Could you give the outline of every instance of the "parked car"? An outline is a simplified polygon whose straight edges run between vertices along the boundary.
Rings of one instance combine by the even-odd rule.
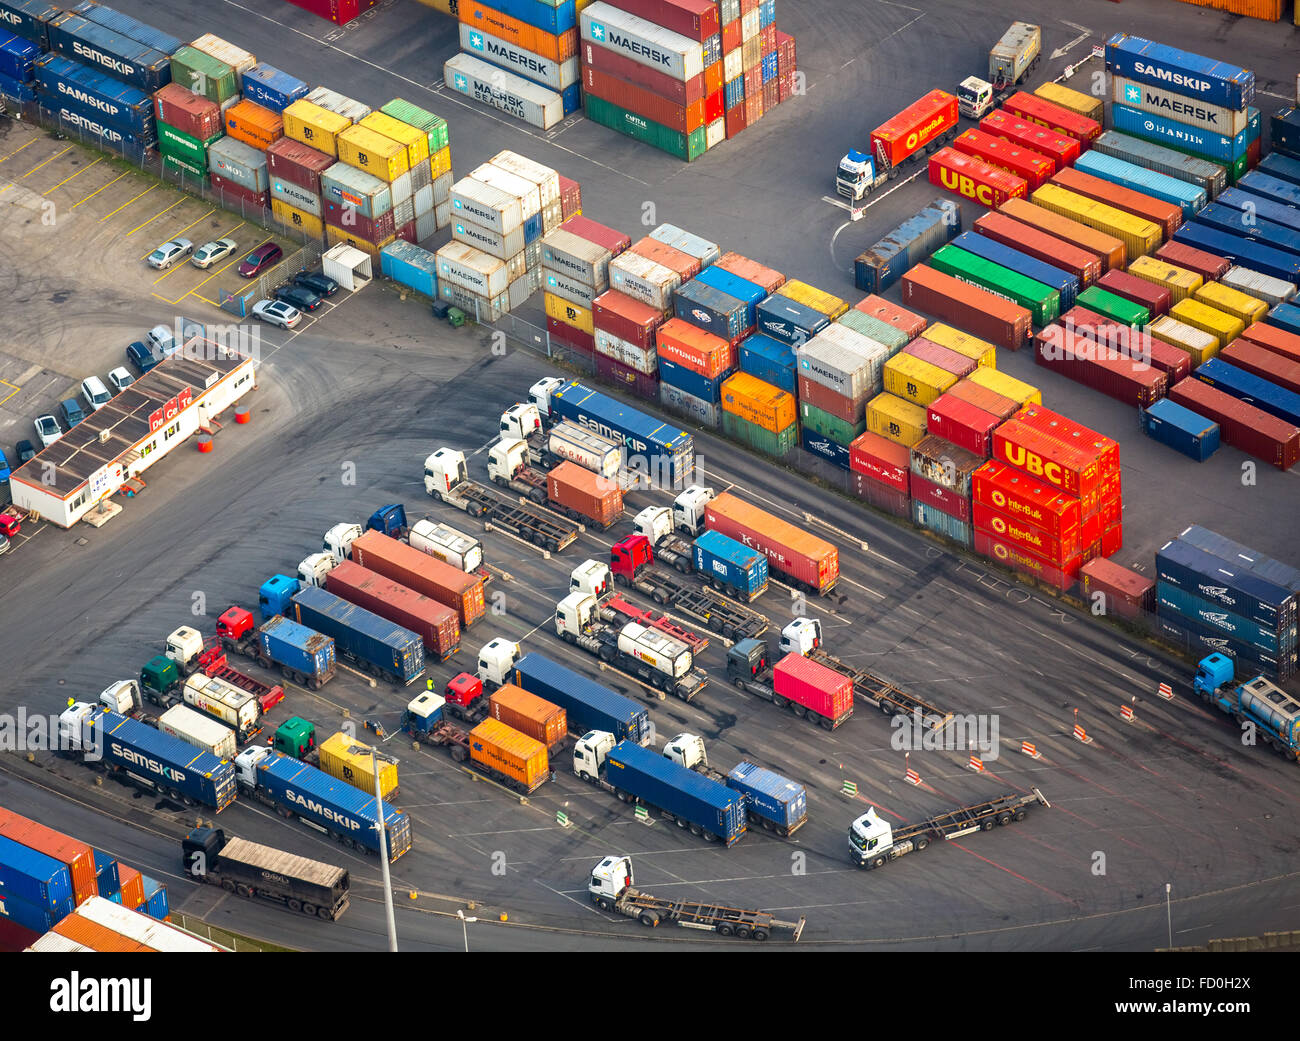
[[[123,391],[135,381],[135,378],[126,367],[118,367],[111,370],[108,374],[108,379],[110,384],[113,388],[115,394]]]
[[[16,445],[20,466],[36,456],[36,449],[29,440],[24,439],[18,441]]]
[[[137,341],[130,344],[126,349],[127,360],[137,368],[142,375],[149,371],[158,364],[161,359],[161,355],[156,356],[151,348],[142,342]]]
[[[10,548],[11,543],[8,537],[0,533],[0,556],[7,552]]]
[[[65,420],[70,430],[85,419],[85,414],[76,398],[69,398],[60,402],[60,408],[63,414]]]
[[[261,300],[254,305],[252,312],[255,317],[270,324],[287,329],[291,329],[299,323],[302,317],[302,312],[291,304],[279,299],[275,300]]]
[[[191,262],[196,268],[205,269],[233,254],[238,248],[237,243],[231,238],[222,238],[204,244],[197,249],[191,258]]]
[[[36,431],[43,448],[48,447],[59,440],[63,432],[56,418],[52,415],[47,414],[39,417],[35,420]]]
[[[338,282],[325,274],[320,270],[313,271],[302,271],[295,275],[293,279],[294,284],[304,287],[315,292],[324,297],[332,297],[340,288]]]
[[[304,287],[288,283],[278,286],[273,292],[273,296],[278,300],[285,301],[301,311],[314,311],[322,304],[323,298],[317,293]]]
[[[97,411],[110,401],[112,396],[103,382],[98,376],[93,375],[83,380],[81,384],[81,392],[83,397],[92,410]]]
[[[178,238],[162,244],[146,258],[150,266],[156,269],[166,270],[183,257],[192,254],[194,248],[190,239]]]
[[[283,255],[281,248],[273,242],[265,242],[250,252],[238,266],[237,270],[240,276],[246,278],[251,278],[255,277],[279,261]]]
[[[2,449],[0,449],[0,482],[8,482],[11,476],[12,470]]]
[[[158,357],[165,358],[179,349],[175,336],[175,325],[159,324],[152,328],[146,335],[146,341]],[[178,316],[177,321],[182,329],[183,345],[187,346],[193,342],[206,336],[204,325],[198,321]]]
[[[0,513],[0,533],[12,538],[20,533],[21,529],[21,524],[17,516],[7,513]]]

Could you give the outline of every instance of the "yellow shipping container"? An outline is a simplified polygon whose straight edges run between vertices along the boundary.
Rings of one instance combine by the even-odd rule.
[[[304,100],[298,100],[282,111],[284,135],[306,144],[317,150],[334,157],[338,158],[337,135],[352,125],[349,119]]]
[[[590,335],[594,335],[594,324],[591,310],[580,306],[555,294],[547,292],[544,296],[544,307],[546,315]]]
[[[1042,404],[1041,391],[1037,388],[1002,372],[987,368],[977,368],[966,378],[971,381],[1015,401],[1022,407],[1029,404]]]
[[[944,324],[937,323],[931,325],[920,334],[922,337],[973,360],[980,366],[996,369],[996,349],[994,345]]]
[[[921,359],[901,352],[889,360],[883,367],[883,386],[886,391],[924,406],[928,406],[958,381],[957,376]]]
[[[1151,253],[1162,244],[1162,229],[1154,223],[1049,183],[1044,185],[1032,194],[1031,203],[1117,238],[1124,243],[1128,260]]]
[[[1171,317],[1210,334],[1217,338],[1221,346],[1230,343],[1244,331],[1245,325],[1239,318],[1210,306],[1196,299],[1187,299],[1172,307],[1169,313]]]
[[[776,291],[781,295],[810,308],[826,316],[829,320],[834,321],[847,312],[850,306],[842,299],[797,280],[788,280]]]
[[[408,158],[408,168],[413,167],[429,157],[428,134],[379,111],[374,111],[358,124],[406,146]]]
[[[927,409],[890,393],[882,393],[869,401],[866,410],[867,426],[871,432],[908,448],[912,447],[926,436]]]
[[[272,198],[271,205],[273,216],[282,223],[297,229],[318,240],[323,237],[324,229],[321,218],[296,208],[277,198]]]
[[[794,396],[747,373],[737,372],[721,384],[721,404],[723,411],[736,415],[772,433],[779,433],[797,422],[797,405]]]
[[[1035,89],[1034,94],[1061,107],[1068,109],[1104,125],[1103,113],[1104,103],[1102,98],[1091,96],[1056,83],[1049,82]]]
[[[338,156],[341,161],[390,183],[410,169],[406,147],[399,142],[357,124],[337,136]]]
[[[375,769],[370,746],[359,742],[339,731],[319,745],[319,766],[322,771],[372,796],[375,790]],[[380,793],[385,798],[398,795],[398,772],[396,763],[381,760],[379,766]]]
[[[1221,345],[1217,337],[1212,334],[1199,329],[1166,315],[1159,318],[1147,327],[1147,331],[1156,339],[1182,350],[1190,355],[1194,366],[1198,366],[1218,354]]]
[[[326,241],[330,246],[345,243],[361,250],[371,256],[372,261],[378,262],[380,253],[383,247],[395,241],[396,235],[387,236],[382,242],[375,243],[358,237],[343,229],[331,224],[325,224]]]
[[[1262,320],[1269,310],[1268,305],[1263,301],[1230,287],[1215,282],[1202,286],[1193,296],[1196,300],[1238,318],[1246,325]]]
[[[436,180],[441,176],[451,171],[451,166],[450,145],[431,155],[430,162],[432,179]]]
[[[1203,284],[1203,277],[1194,272],[1168,263],[1151,256],[1143,256],[1135,259],[1128,267],[1128,273],[1170,290],[1172,303],[1177,303],[1194,295]]]

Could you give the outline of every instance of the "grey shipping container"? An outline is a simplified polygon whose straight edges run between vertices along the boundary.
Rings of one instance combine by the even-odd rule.
[[[855,286],[865,292],[880,293],[896,282],[910,268],[961,232],[961,211],[955,203],[942,199],[936,199],[860,255],[855,262]]]
[[[1092,142],[1091,148],[1104,154],[1117,157],[1135,165],[1192,183],[1204,189],[1211,200],[1227,187],[1227,170],[1218,164],[1179,152],[1169,148],[1112,130],[1104,132]]]
[[[208,147],[208,167],[210,172],[225,178],[252,192],[258,193],[268,190],[267,160],[265,153],[243,142],[230,137],[222,137]]]

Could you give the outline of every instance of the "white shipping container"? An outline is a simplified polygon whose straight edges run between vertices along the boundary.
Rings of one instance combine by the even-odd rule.
[[[214,952],[220,949],[215,945],[146,915],[99,896],[91,896],[78,905],[73,914],[135,941],[154,951],[183,953]]]
[[[563,120],[563,99],[559,93],[502,70],[468,54],[461,53],[448,60],[443,67],[446,85],[459,93],[477,100],[539,129],[548,130]]]
[[[314,89],[307,94],[306,100],[320,107],[349,119],[354,123],[358,123],[372,112],[371,107],[322,86]]]
[[[1292,283],[1239,266],[1234,266],[1220,279],[1221,283],[1267,303],[1271,307],[1293,300],[1297,291],[1296,286]]]
[[[522,225],[518,225],[504,235],[464,218],[459,212],[452,222],[452,234],[454,239],[464,242],[502,260],[508,260],[517,255],[521,255],[524,247],[524,231]],[[525,265],[521,256],[521,268]]]
[[[544,287],[550,293],[590,310],[595,296],[600,294],[601,290],[596,290],[566,273],[544,267],[542,268]]]
[[[590,471],[609,478],[615,477],[623,465],[624,447],[621,443],[571,421],[564,421],[554,426],[549,433],[547,447],[551,454],[575,463]]]
[[[413,200],[408,199],[394,206],[394,217],[395,227],[401,228],[415,220],[414,204]]]
[[[1165,118],[1232,138],[1246,129],[1249,117],[1247,109],[1235,110],[1209,104],[1195,98],[1182,95],[1117,75],[1112,75],[1112,100]]]
[[[449,171],[435,179],[432,183],[433,202],[435,206],[448,202],[450,198],[450,192],[455,179],[453,174]]]
[[[411,177],[412,191],[416,192],[432,183],[433,178],[430,160],[426,158],[412,165],[409,171]]]
[[[222,137],[208,148],[208,167],[210,172],[227,179],[250,191],[259,193],[268,189],[268,172],[266,154],[243,142],[230,137]]]
[[[706,150],[716,147],[726,139],[725,122],[725,118],[718,118],[706,126]]]
[[[514,310],[524,305],[533,293],[530,282],[526,271],[511,282],[507,293],[510,309]]]
[[[436,227],[440,230],[449,226],[451,218],[451,205],[449,200],[445,202],[435,204],[435,208],[434,212],[436,221]]]
[[[217,677],[209,677],[199,672],[188,677],[183,686],[182,695],[185,703],[240,731],[251,728],[260,715],[260,706],[255,696]]]
[[[742,41],[748,41],[758,35],[760,30],[760,13],[757,8],[741,16]]]
[[[542,239],[536,239],[526,246],[524,251],[527,267],[531,269],[541,266]]]
[[[507,278],[511,282],[524,278],[528,272],[525,253],[520,252],[505,259]]]
[[[452,208],[458,217],[472,222],[500,234],[505,234],[522,227],[524,216],[519,198],[497,187],[486,184],[471,177],[464,177],[452,184],[449,196],[452,202]]]
[[[561,191],[557,172],[552,169],[509,150],[503,150],[489,160],[489,164],[495,166],[536,185],[539,189],[541,206],[545,206],[552,203],[561,203]]]
[[[359,215],[375,220],[392,209],[393,203],[390,185],[373,175],[338,161],[321,174],[321,196],[324,203],[332,202],[340,205],[353,207]]]
[[[67,937],[51,931],[39,937],[29,946],[25,948],[23,952],[42,953],[95,953],[94,948],[79,943]]]
[[[482,566],[482,549],[479,540],[447,525],[420,519],[412,524],[408,537],[412,547],[467,573],[472,573]]]
[[[558,229],[563,222],[563,211],[562,202],[557,201],[543,206],[543,234],[548,234]]]
[[[672,305],[672,294],[681,284],[680,276],[663,265],[628,251],[621,254],[609,264],[610,284],[612,288],[661,311],[667,311]]]
[[[579,81],[581,74],[577,56],[559,63],[536,53],[522,49],[503,39],[484,32],[478,27],[461,22],[460,27],[460,40],[462,50],[556,91],[561,91]]]
[[[536,292],[543,289],[544,281],[543,269],[539,266],[535,267],[528,267],[526,273],[531,292]]]
[[[879,393],[882,385],[883,366],[890,356],[887,347],[845,326],[832,325],[795,350],[797,373],[849,399],[859,400]]]
[[[622,339],[598,328],[594,335],[596,353],[609,357],[643,374],[652,375],[658,370],[657,352],[654,346],[646,348]]]
[[[182,705],[176,705],[164,712],[158,719],[158,729],[223,759],[233,760],[237,752],[235,733],[231,728],[209,716]]]
[[[738,47],[726,53],[723,59],[724,67],[723,77],[725,82],[730,82],[744,73],[742,48]]]
[[[654,23],[622,11],[605,2],[597,2],[583,9],[580,16],[581,38],[614,51],[641,64],[664,73],[677,80],[688,80],[703,72],[703,49],[701,44]]]
[[[489,163],[484,163],[470,172],[469,176],[478,181],[495,187],[520,200],[521,211],[525,220],[541,212],[540,192],[537,185]]]
[[[242,86],[242,74],[257,64],[257,59],[253,54],[211,33],[207,33],[192,42],[190,46],[233,67],[239,75],[238,78]]]
[[[426,242],[433,237],[438,229],[435,211],[430,211],[423,214],[416,214],[416,237],[419,242]]]
[[[438,276],[440,285],[445,281],[483,297],[494,299],[507,292],[509,280],[505,263],[499,259],[461,242],[453,241],[440,248],[435,254],[438,261]]]
[[[433,189],[432,185],[427,185],[414,193],[412,202],[414,211],[417,216],[428,212],[432,212],[434,205]]]
[[[721,414],[721,404],[711,403],[667,383],[660,382],[660,403],[666,408],[684,415],[699,426],[715,429],[719,426]]]
[[[414,189],[414,181],[409,171],[403,173],[389,183],[394,206],[401,202],[408,201],[412,198]]]
[[[321,202],[319,194],[311,192],[293,183],[276,179],[271,179],[270,190],[272,199],[278,199],[304,212],[317,217],[322,216]]]
[[[541,261],[544,266],[567,276],[592,288],[597,294],[608,287],[608,269],[613,253],[607,248],[562,228],[551,233],[541,240]]]
[[[649,233],[650,238],[668,245],[700,261],[703,268],[720,259],[722,252],[719,245],[671,224],[661,224]]]
[[[455,305],[480,322],[489,322],[498,320],[509,311],[508,293],[502,293],[495,297],[488,298],[447,281],[440,280],[438,286],[438,297]]]

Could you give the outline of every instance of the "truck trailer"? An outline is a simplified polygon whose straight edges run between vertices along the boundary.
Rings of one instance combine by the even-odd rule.
[[[570,731],[579,734],[592,730],[611,731],[619,741],[626,739],[643,746],[651,742],[653,733],[647,710],[636,702],[536,653],[529,653],[513,663],[512,683],[564,709]]]
[[[466,628],[482,619],[486,613],[482,579],[409,545],[377,531],[368,531],[354,540],[351,546],[352,561],[439,603],[457,614],[460,627]]]
[[[853,714],[853,681],[826,667],[793,653],[787,654],[773,666],[768,666],[768,647],[761,640],[751,638],[739,641],[727,651],[726,671],[728,680],[736,687],[772,702],[778,707],[787,707],[798,716],[829,729],[836,729]]]
[[[502,414],[500,426],[502,440],[516,438],[526,442],[531,462],[547,470],[564,461],[570,461],[592,472],[611,480],[617,480],[623,467],[624,449],[621,442],[567,420],[556,423],[547,430],[536,403],[529,402],[514,404]]]
[[[390,622],[419,634],[423,641],[427,655],[435,655],[439,661],[446,661],[460,649],[460,623],[457,613],[435,599],[354,561],[343,561],[327,575],[325,586],[326,590]],[[360,540],[354,550],[361,555]]]
[[[807,820],[807,798],[804,786],[749,762],[742,762],[727,774],[710,766],[702,737],[685,732],[667,741],[662,754],[672,761],[729,787],[745,795],[748,823],[787,837],[794,833]]]
[[[331,637],[340,656],[358,666],[362,671],[385,678],[400,685],[408,685],[424,672],[424,643],[419,635],[382,618],[323,589],[307,586],[292,597],[293,619],[300,624]]]
[[[837,193],[854,201],[859,201],[900,174],[907,164],[938,150],[955,136],[958,119],[958,99],[945,91],[934,90],[872,131],[869,152],[851,150],[840,160],[835,179]]]
[[[725,491],[707,503],[705,510],[706,529],[719,531],[746,546],[767,555],[770,570],[799,590],[823,596],[829,595],[839,579],[838,551],[835,546]]]
[[[285,678],[316,691],[332,678],[336,671],[336,657],[335,642],[332,638],[278,614],[268,619],[257,630],[254,656],[264,668],[278,666]]]
[[[1208,705],[1212,705],[1231,717],[1244,729],[1247,724],[1252,724],[1272,749],[1289,761],[1296,762],[1300,751],[1300,700],[1261,675],[1245,682],[1237,683],[1233,659],[1221,653],[1208,655],[1199,663],[1194,682],[1195,693]]]
[[[216,677],[197,672],[186,678],[181,694],[185,703],[219,721],[234,731],[237,741],[241,746],[250,742],[262,731],[260,706],[256,697],[252,694]]]

